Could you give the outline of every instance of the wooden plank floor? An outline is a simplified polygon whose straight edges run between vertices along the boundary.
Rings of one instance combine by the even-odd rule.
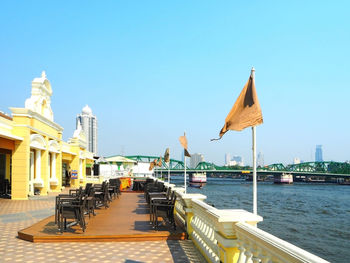
[[[86,215],[87,228],[84,234],[78,225],[70,228],[62,234],[58,231],[58,227],[54,222],[54,216],[49,217],[29,227],[18,232],[18,237],[25,240],[35,242],[74,242],[125,241],[149,241],[175,239],[185,239],[186,236],[183,230],[179,226],[175,232],[171,227],[165,225],[161,226],[158,231],[153,229],[149,222],[149,210],[144,198],[143,193],[136,193],[131,192],[127,193],[123,193],[120,198],[112,201],[109,208],[100,208],[96,210],[96,216],[91,216],[90,220]]]

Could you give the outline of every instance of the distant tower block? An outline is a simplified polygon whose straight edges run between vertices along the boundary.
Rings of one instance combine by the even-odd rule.
[[[316,145],[315,158],[315,162],[323,162],[323,158],[322,145]]]
[[[97,120],[96,116],[93,115],[92,112],[91,108],[87,105],[82,109],[82,114],[77,115],[76,122],[77,128],[78,126],[79,121],[80,123],[84,132],[86,136],[87,146],[87,150],[91,152],[96,156],[98,151],[97,150],[97,146],[98,142],[97,137]]]
[[[225,156],[225,165],[228,166],[230,162],[231,158],[229,153],[226,153]]]
[[[264,156],[262,152],[259,152],[257,158],[257,165],[261,167],[265,166],[264,165]]]
[[[204,162],[204,156],[202,154],[198,153],[195,153],[191,155],[190,162],[190,167],[194,169],[200,162]]]

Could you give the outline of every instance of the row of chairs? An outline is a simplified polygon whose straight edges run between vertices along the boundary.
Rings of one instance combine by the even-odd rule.
[[[112,197],[119,198],[120,192],[120,179],[111,179],[110,182],[104,182],[101,184],[96,184],[94,185],[90,183],[86,184],[85,189],[81,187],[78,189],[70,189],[69,194],[61,194],[56,197],[55,222],[58,226],[61,233],[63,233],[63,230],[67,230],[67,219],[73,219],[72,224],[79,224],[84,233],[86,228],[86,224],[84,215],[88,215],[90,219],[90,214],[96,215],[95,210],[96,208],[104,206],[105,208],[109,208],[109,204],[112,200]]]
[[[8,196],[10,195],[11,187],[10,183],[8,179],[0,179],[0,196]]]
[[[174,216],[174,209],[176,198],[175,192],[171,191],[171,187],[167,187],[161,182],[148,182],[145,186],[145,198],[150,208],[150,222],[156,230],[158,228],[160,223],[158,220],[159,217],[162,217],[164,221],[173,226],[175,231],[176,227]]]

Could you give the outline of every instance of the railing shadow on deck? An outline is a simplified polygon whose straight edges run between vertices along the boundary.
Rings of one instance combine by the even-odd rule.
[[[186,241],[168,240],[167,243],[168,246],[171,254],[175,263],[185,263],[190,262],[199,263],[206,262],[206,261],[200,254],[198,250],[197,250],[192,242],[188,240]]]

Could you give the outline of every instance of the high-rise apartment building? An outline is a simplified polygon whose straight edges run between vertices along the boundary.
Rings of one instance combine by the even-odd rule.
[[[322,145],[316,145],[315,158],[315,162],[322,162],[323,160],[323,158]]]
[[[193,153],[195,154],[191,154],[190,163],[190,168],[195,168],[200,162],[204,162],[204,156],[202,154],[198,153]]]
[[[82,109],[82,114],[77,115],[76,122],[77,128],[79,124],[80,121],[80,123],[84,132],[86,136],[87,146],[87,150],[91,152],[96,156],[97,154],[97,120],[96,116],[93,115],[92,112],[91,108],[87,105]]]
[[[259,152],[257,156],[257,166],[260,167],[258,166],[263,167],[264,165],[264,156],[262,152]]]
[[[226,153],[225,156],[225,165],[228,166],[230,162],[231,158],[229,153]]]

